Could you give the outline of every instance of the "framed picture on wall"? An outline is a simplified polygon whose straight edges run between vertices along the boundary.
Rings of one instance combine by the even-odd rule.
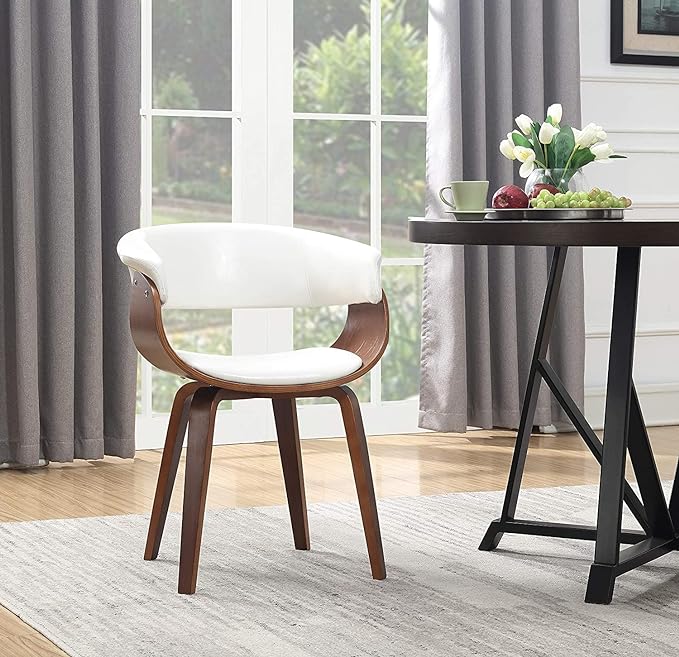
[[[679,66],[679,0],[611,0],[611,63],[631,64]]]

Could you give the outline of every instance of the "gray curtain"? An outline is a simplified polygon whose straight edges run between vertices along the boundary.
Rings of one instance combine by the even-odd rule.
[[[136,359],[127,324],[128,273],[117,262],[115,246],[120,236],[139,224],[139,156],[140,28],[139,3],[131,0],[0,0],[0,206],[2,210],[0,246],[0,463],[36,464],[41,455],[53,461],[100,458],[107,454],[131,458],[134,453],[135,377]]]
[[[430,0],[427,153],[427,218],[446,217],[438,197],[438,189],[453,179],[489,179],[491,192],[506,183],[525,184],[518,176],[516,163],[506,160],[498,151],[499,143],[514,126],[513,119],[522,112],[541,121],[549,104],[560,101],[564,108],[563,122],[580,127],[578,0]],[[421,376],[420,427],[441,431],[464,431],[467,426],[516,428],[548,273],[548,250],[541,247],[472,247],[432,245],[425,248]],[[550,350],[550,360],[577,402],[582,403],[584,374],[584,329],[582,252],[573,248],[568,256],[559,312]],[[536,412],[536,424],[549,425],[566,421],[543,387]]]

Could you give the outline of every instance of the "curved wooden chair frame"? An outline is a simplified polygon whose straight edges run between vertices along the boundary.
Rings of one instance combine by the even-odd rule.
[[[216,411],[220,401],[253,398],[271,398],[295,547],[301,550],[310,550],[310,544],[295,398],[329,396],[339,401],[345,428],[373,579],[385,579],[386,573],[367,444],[358,400],[347,384],[368,372],[380,359],[388,342],[389,320],[386,296],[377,304],[366,303],[350,305],[344,329],[332,346],[352,352],[361,358],[363,365],[350,375],[330,381],[296,385],[255,385],[226,381],[199,372],[181,359],[170,345],[164,329],[160,296],[153,280],[133,270],[130,316],[132,337],[139,352],[158,369],[190,379],[176,394],[171,411],[151,517],[144,559],[153,560],[158,554],[187,427],[188,434],[178,593],[195,593]]]

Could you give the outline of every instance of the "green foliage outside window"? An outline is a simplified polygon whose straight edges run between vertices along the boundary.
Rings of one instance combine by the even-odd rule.
[[[365,168],[366,141],[363,132],[351,121],[309,121],[297,122],[295,144],[295,208],[297,212],[332,217],[348,217],[367,218],[369,210],[369,180]],[[300,112],[354,113],[367,111],[371,102],[366,73],[370,68],[370,34],[357,24],[344,33],[327,36],[317,44],[309,43],[305,51],[296,58],[294,81],[294,106]],[[406,20],[407,3],[402,0],[382,0],[382,100],[384,113],[423,116],[426,112],[426,36]],[[424,188],[422,177],[423,143],[402,123],[384,123],[383,141],[390,146],[382,151],[383,168],[390,172],[382,181],[383,196],[388,202],[383,218],[384,222],[403,222],[422,201]],[[364,1],[362,9],[368,19],[369,3]]]

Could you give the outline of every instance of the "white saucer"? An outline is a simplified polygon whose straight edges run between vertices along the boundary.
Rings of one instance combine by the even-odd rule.
[[[445,211],[446,213],[453,214],[458,221],[482,221],[488,212],[493,212],[493,208],[488,208],[490,209],[468,211],[456,210]]]

